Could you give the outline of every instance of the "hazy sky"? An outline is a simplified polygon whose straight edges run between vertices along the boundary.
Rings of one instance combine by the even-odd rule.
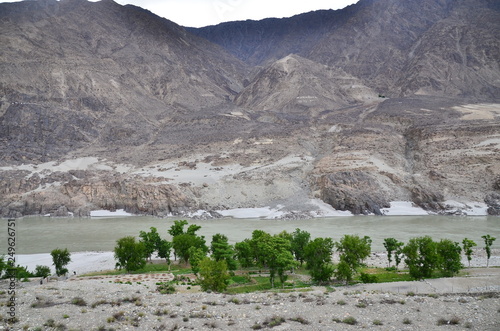
[[[184,26],[197,27],[211,25],[226,21],[230,21],[252,19],[256,20],[271,17],[289,17],[293,15],[320,9],[340,9],[358,1],[356,0],[114,0],[118,3],[122,4],[133,4],[149,10],[158,15],[166,18]],[[0,0],[0,2],[15,2],[12,0]]]

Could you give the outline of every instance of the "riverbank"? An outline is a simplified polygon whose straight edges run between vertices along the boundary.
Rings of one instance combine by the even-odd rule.
[[[184,329],[205,330],[235,330],[264,329],[272,326],[274,330],[328,330],[341,329],[358,330],[362,329],[399,330],[442,330],[444,326],[454,324],[462,329],[481,330],[499,330],[500,268],[479,269],[470,269],[470,276],[419,281],[377,284],[361,284],[353,286],[331,288],[317,287],[306,291],[279,293],[273,291],[233,295],[199,292],[196,288],[186,291],[187,287],[181,285],[178,294],[159,294],[155,284],[160,278],[139,277],[116,280],[114,276],[78,277],[73,276],[66,280],[52,280],[41,285],[36,281],[17,284],[15,315],[18,320],[11,329],[4,317],[0,324],[0,330],[42,329],[103,330],[117,329],[166,330]],[[167,274],[159,274],[164,281]],[[7,300],[5,292],[0,298]]]

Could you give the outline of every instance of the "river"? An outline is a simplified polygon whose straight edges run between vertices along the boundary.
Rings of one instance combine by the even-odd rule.
[[[405,242],[414,237],[428,235],[436,240],[446,238],[459,242],[465,237],[474,240],[480,248],[484,246],[481,236],[487,234],[497,238],[492,248],[500,248],[500,217],[482,216],[467,217],[441,216],[352,216],[346,217],[319,218],[308,220],[298,220],[238,219],[227,218],[214,220],[187,220],[191,224],[197,224],[202,227],[198,233],[205,236],[208,244],[213,234],[224,233],[232,244],[250,237],[253,230],[258,229],[274,234],[284,231],[292,232],[297,228],[310,232],[312,237],[331,237],[336,242],[345,234],[357,234],[361,236],[369,236],[373,239],[372,251],[383,251],[383,238],[392,237]],[[16,220],[16,254],[48,253],[55,248],[68,248],[71,252],[94,251],[112,251],[117,239],[130,235],[137,236],[141,230],[148,231],[150,227],[156,227],[162,238],[172,240],[167,231],[177,218],[158,218],[142,216],[138,217],[128,217],[98,218],[67,218],[27,217]],[[3,220],[4,229],[0,229],[0,253],[6,254],[7,248],[7,220]]]

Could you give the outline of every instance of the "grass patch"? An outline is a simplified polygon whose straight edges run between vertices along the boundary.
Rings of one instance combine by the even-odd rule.
[[[381,283],[388,282],[411,281],[412,279],[407,271],[403,270],[394,270],[392,269],[388,270],[385,268],[363,268],[360,273],[360,275],[357,280],[361,282],[369,283],[373,282]]]
[[[186,265],[175,264],[171,264],[170,266],[166,263],[155,263],[153,264],[147,263],[144,268],[134,271],[127,272],[125,269],[119,270],[111,270],[100,272],[96,272],[80,275],[79,277],[99,276],[104,275],[113,275],[132,274],[136,274],[159,273],[166,272],[171,273],[175,275],[188,274],[192,274],[192,269],[185,266]]]
[[[342,321],[342,323],[350,325],[355,325],[359,322],[352,316],[349,316],[345,318]]]

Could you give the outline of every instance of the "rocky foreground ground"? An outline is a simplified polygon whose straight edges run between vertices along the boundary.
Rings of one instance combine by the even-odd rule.
[[[0,330],[206,330],[210,329],[233,330],[270,329],[277,330],[345,330],[364,329],[387,330],[500,330],[500,268],[494,266],[465,269],[466,277],[446,278],[409,282],[362,284],[352,286],[322,287],[279,293],[274,291],[233,295],[201,292],[196,286],[178,285],[176,294],[160,294],[155,283],[172,280],[173,276],[167,273],[132,275],[80,277],[74,276],[66,280],[52,280],[41,285],[38,280],[27,283],[18,283],[16,290],[17,299],[16,312],[17,323],[11,325],[6,322],[8,317],[6,306],[9,299],[7,291],[1,292],[0,299],[2,306]],[[376,265],[384,261],[373,254],[370,263]],[[479,255],[474,264],[481,264],[486,261]],[[3,280],[2,289],[8,287],[7,282]],[[495,255],[492,259],[495,264],[499,257]]]

